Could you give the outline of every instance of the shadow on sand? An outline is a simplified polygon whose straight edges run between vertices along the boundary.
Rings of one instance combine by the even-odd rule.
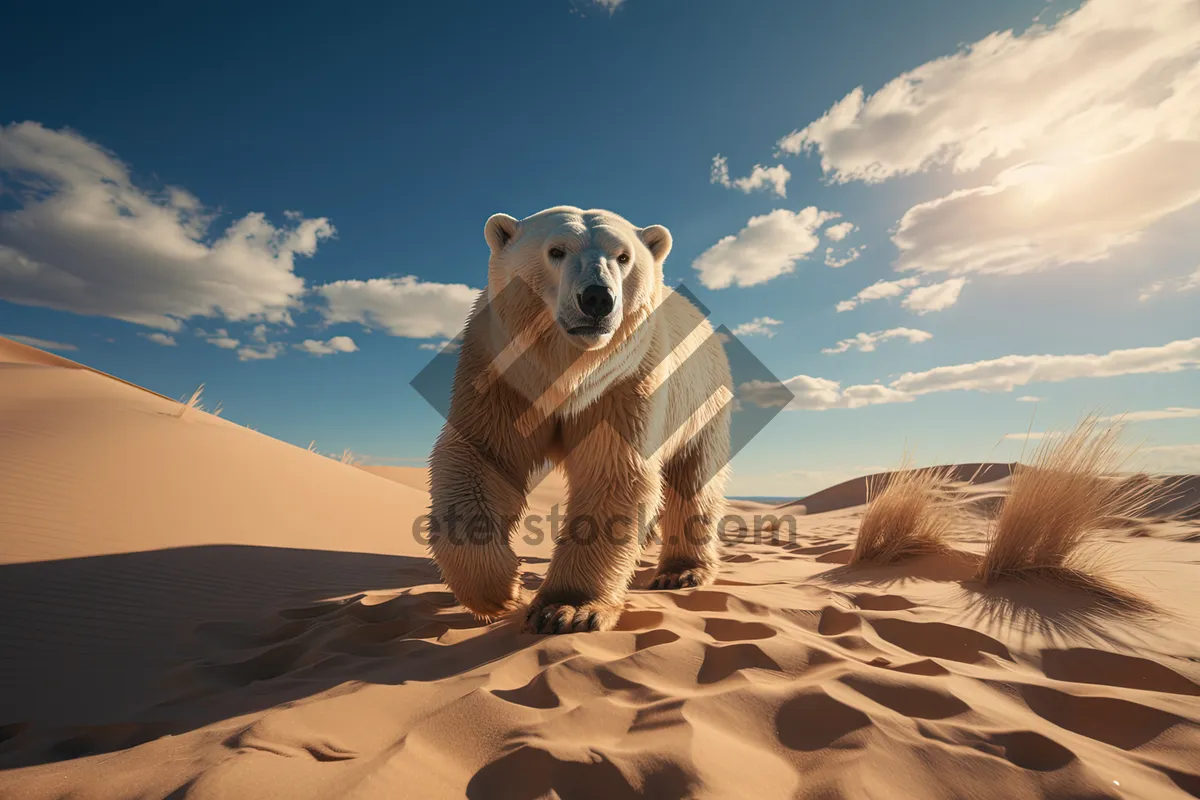
[[[430,560],[400,556],[246,546],[203,546],[0,566],[0,638],[6,655],[0,661],[0,768],[23,766],[111,751],[307,697],[352,680],[393,685],[407,680],[431,680],[470,670],[532,643],[509,623],[498,623],[484,633],[447,645],[435,640],[449,629],[479,626],[442,586]]]

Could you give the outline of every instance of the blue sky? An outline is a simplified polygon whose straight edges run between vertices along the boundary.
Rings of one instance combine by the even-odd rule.
[[[421,463],[441,420],[407,384],[457,326],[467,289],[483,286],[487,254],[482,223],[495,211],[522,217],[556,204],[611,208],[639,225],[665,224],[675,236],[666,279],[684,283],[711,309],[713,321],[744,331],[743,340],[799,397],[735,460],[734,494],[796,495],[898,461],[907,445],[921,463],[1016,458],[1022,447],[1008,432],[1068,425],[1090,409],[1142,414],[1126,431],[1151,469],[1200,470],[1200,58],[1200,14],[1189,0],[1153,0],[1132,20],[1119,0],[883,3],[547,0],[521,3],[451,2],[362,7],[307,4],[141,9],[88,5],[9,11],[0,30],[0,68],[9,76],[0,108],[0,332],[68,345],[62,354],[175,397],[202,383],[230,418],[287,441],[397,463]]]

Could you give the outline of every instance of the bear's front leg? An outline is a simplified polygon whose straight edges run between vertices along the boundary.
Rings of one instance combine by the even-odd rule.
[[[524,631],[535,633],[561,633],[611,630],[618,622],[641,549],[639,519],[654,519],[661,501],[661,475],[658,467],[631,450],[611,428],[603,425],[570,451],[565,461],[570,492],[564,530],[560,529],[545,581],[527,611]]]
[[[520,607],[519,562],[510,545],[511,534],[525,508],[524,475],[512,466],[495,464],[452,427],[447,426],[437,444],[431,462],[431,510],[429,526],[429,544],[444,581],[459,601],[477,617],[490,621]]]

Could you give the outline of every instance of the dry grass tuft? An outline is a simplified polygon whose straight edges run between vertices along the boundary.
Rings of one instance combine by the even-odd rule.
[[[1085,590],[1107,605],[1131,611],[1150,611],[1149,602],[1103,577],[1103,553],[1088,545],[1098,531],[1119,526],[1122,520],[1142,516],[1157,499],[1163,488],[1156,482],[1118,478],[1115,474],[1129,457],[1120,444],[1121,426],[1101,428],[1099,416],[1089,415],[1069,434],[1043,438],[1032,458],[1032,465],[1015,470],[1005,504],[989,533],[987,549],[979,577],[986,586],[1007,579],[1038,579]]]
[[[867,562],[881,564],[892,563],[913,556],[946,553],[952,550],[947,540],[956,527],[959,511],[953,504],[949,478],[952,467],[910,469],[907,456],[899,471],[869,479],[867,490],[868,504],[862,519],[850,563],[854,564]]]
[[[345,448],[339,460],[341,463],[353,466],[358,464],[359,462],[356,456],[349,448]]]
[[[192,394],[188,400],[182,401],[180,409],[176,417],[183,418],[187,411],[194,409],[199,411],[203,411],[203,406],[199,403],[205,386],[202,382]]]

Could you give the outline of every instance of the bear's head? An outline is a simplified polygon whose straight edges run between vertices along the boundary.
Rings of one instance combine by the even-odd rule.
[[[584,351],[606,347],[626,320],[641,317],[660,300],[663,280],[662,265],[672,246],[671,233],[659,224],[640,229],[613,212],[562,206],[548,209],[521,220],[505,214],[494,214],[485,224],[485,238],[492,252],[489,261],[489,294],[493,299],[517,277],[541,303],[531,300],[530,314],[547,315],[571,344]]]

